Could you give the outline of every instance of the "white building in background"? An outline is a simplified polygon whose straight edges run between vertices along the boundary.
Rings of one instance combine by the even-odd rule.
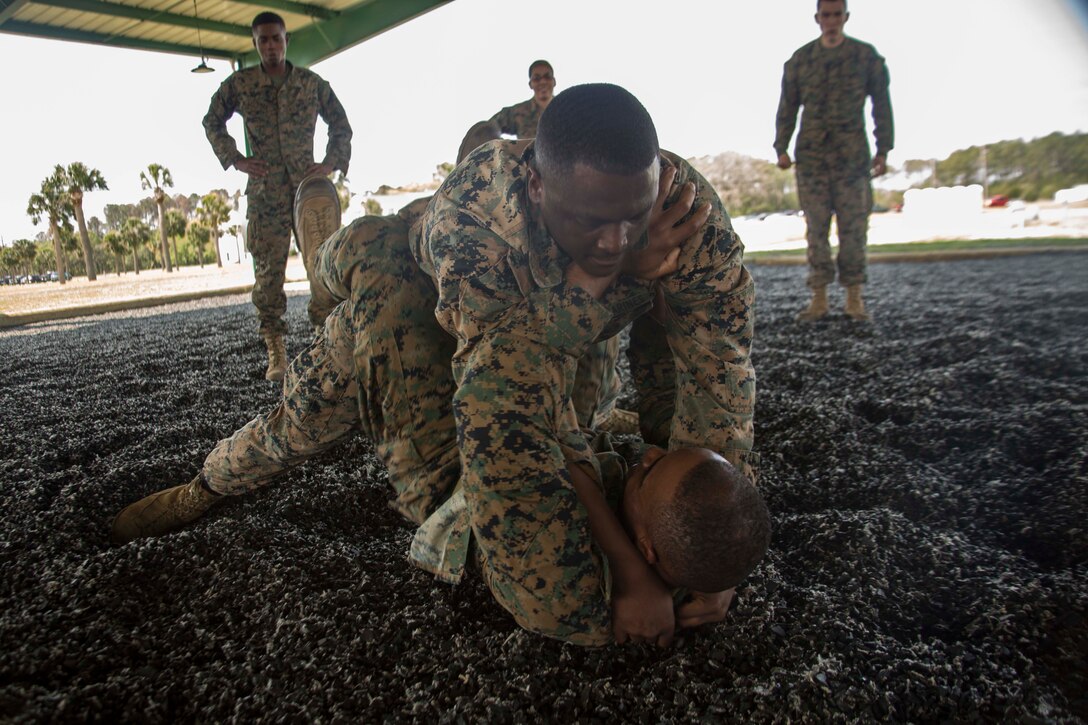
[[[967,186],[909,189],[904,192],[903,214],[920,221],[942,221],[975,223],[982,214],[983,204],[983,187],[975,184]]]
[[[1088,201],[1088,184],[1082,184],[1071,188],[1063,189],[1056,192],[1053,200],[1058,203],[1067,204],[1080,203]]]

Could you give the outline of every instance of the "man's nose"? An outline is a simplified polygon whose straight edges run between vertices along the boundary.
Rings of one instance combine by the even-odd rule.
[[[622,253],[626,248],[628,244],[628,224],[614,224],[608,226],[603,229],[598,239],[598,246],[603,252],[614,255]]]

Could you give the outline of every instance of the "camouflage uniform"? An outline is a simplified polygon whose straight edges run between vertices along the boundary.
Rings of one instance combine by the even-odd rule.
[[[848,37],[837,48],[824,48],[818,39],[798,49],[785,65],[776,124],[775,152],[786,154],[800,105],[804,107],[795,150],[799,201],[806,215],[810,288],[822,287],[836,280],[836,268],[832,262],[828,237],[832,213],[836,216],[839,240],[838,279],[843,286],[866,283],[866,248],[868,219],[872,204],[869,146],[865,134],[864,104],[867,96],[871,98],[878,155],[886,155],[893,147],[893,120],[888,88],[889,78],[884,58],[870,45]]]
[[[614,408],[621,392],[620,381],[616,369],[619,352],[619,336],[590,345],[580,359],[574,385],[575,408],[580,426],[591,428],[606,419]],[[497,125],[502,133],[522,139],[535,138],[540,117],[543,111],[531,97],[526,101],[500,110],[489,121]]]
[[[438,290],[437,320],[456,340],[453,405],[462,464],[459,491],[465,500],[492,595],[527,629],[587,644],[608,640],[607,564],[591,537],[588,518],[569,479],[567,465],[583,465],[601,482],[599,463],[579,426],[570,395],[579,358],[591,343],[609,339],[632,322],[632,373],[640,393],[639,411],[644,439],[674,448],[696,444],[716,450],[749,475],[754,475],[752,449],[755,378],[749,358],[755,286],[742,263],[742,246],[716,193],[686,161],[662,151],[661,162],[679,168],[671,202],[689,179],[697,185],[696,205],[711,203],[711,218],[681,249],[678,271],[654,283],[623,276],[597,301],[579,287],[566,285],[564,271],[570,261],[535,215],[527,194],[528,167],[534,151],[530,142],[495,141],[480,147],[446,179],[411,238],[413,253]],[[658,284],[668,305],[656,321],[649,317]]]
[[[490,121],[497,124],[503,134],[513,135],[520,139],[535,138],[539,121],[543,111],[532,97],[526,101],[502,109],[493,116]]]
[[[286,297],[283,289],[292,228],[292,211],[295,192],[306,171],[313,163],[314,132],[318,115],[329,125],[328,141],[323,162],[347,173],[352,132],[343,108],[329,84],[312,71],[288,64],[288,72],[282,83],[275,81],[259,66],[237,71],[227,78],[212,97],[203,125],[216,156],[225,170],[244,157],[226,128],[226,123],[237,111],[243,116],[246,136],[252,148],[252,155],[268,164],[270,172],[265,177],[250,176],[247,184],[248,218],[247,247],[254,259],[255,283],[251,299],[258,310],[261,334],[285,335],[286,325],[282,318],[286,308]],[[314,324],[321,324],[320,312],[311,306],[310,317]],[[313,278],[312,259],[304,259],[308,277]]]
[[[494,521],[473,521],[468,500],[458,483],[461,468],[452,407],[454,384],[450,362],[456,348],[454,338],[439,327],[433,313],[438,300],[430,279],[419,270],[408,249],[409,224],[424,210],[425,198],[392,217],[363,217],[337,233],[322,246],[317,259],[317,277],[331,294],[343,300],[327,318],[323,333],[289,366],[283,402],[268,415],[259,416],[215,447],[202,468],[205,479],[215,491],[231,495],[264,485],[360,428],[373,440],[397,495],[392,507],[420,526],[410,547],[410,560],[450,584],[460,580],[473,551],[471,543],[473,526],[494,526]],[[583,644],[604,644],[610,639],[609,580],[603,561],[593,589],[564,593],[580,597],[577,601],[540,599],[528,579],[516,587],[502,577],[511,568],[531,565],[536,570],[560,571],[554,560],[518,553],[518,561],[501,564],[502,553],[492,548],[490,558],[476,562],[489,579],[503,581],[503,603],[521,613],[518,621],[539,633]],[[593,440],[600,483],[610,504],[618,510],[629,462],[641,458],[637,445],[621,456],[605,435]],[[547,521],[548,533],[553,538],[562,534],[563,520]],[[522,535],[511,541],[511,550],[525,545]],[[572,623],[559,616],[572,611],[579,615]],[[581,528],[571,538],[589,535]]]

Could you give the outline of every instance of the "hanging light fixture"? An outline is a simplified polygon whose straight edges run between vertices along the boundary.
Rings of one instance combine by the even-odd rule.
[[[202,38],[199,23],[199,16],[198,14],[196,0],[193,0],[194,10],[194,15],[198,23],[197,27],[198,35],[198,42],[201,52],[201,63],[190,71],[194,73],[202,74],[214,72],[214,69],[207,65],[202,43]]]

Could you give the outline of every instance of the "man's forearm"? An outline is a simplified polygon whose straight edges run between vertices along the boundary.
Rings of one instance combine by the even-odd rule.
[[[601,490],[585,471],[578,464],[568,464],[567,469],[580,502],[585,508],[588,514],[591,532],[595,541],[605,554],[611,566],[614,577],[624,583],[630,583],[652,572],[638,551],[617,517],[605,499]]]

